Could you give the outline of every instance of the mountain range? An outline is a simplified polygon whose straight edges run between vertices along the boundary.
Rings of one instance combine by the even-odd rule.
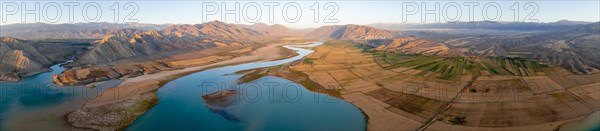
[[[434,28],[442,27],[464,31],[470,31],[464,29],[475,29],[510,30],[524,30],[523,32],[510,34],[498,35],[484,35],[428,37],[409,37],[401,35],[402,31],[395,31],[375,28],[375,27],[356,25],[326,26],[318,28],[307,34],[307,37],[335,39],[353,41],[357,43],[365,45],[373,50],[379,50],[396,53],[426,55],[434,55],[444,57],[462,57],[467,56],[490,57],[514,57],[535,60],[560,66],[578,74],[587,74],[600,72],[600,52],[598,54],[600,38],[600,22],[593,23],[565,21],[561,21],[553,23],[543,23],[539,24],[533,23],[498,23],[486,22],[464,23],[457,23],[422,25],[418,28],[436,27]]]
[[[493,57],[515,57],[540,61],[563,67],[575,73],[582,74],[587,74],[600,72],[600,52],[598,54],[600,38],[600,22],[586,24],[567,22],[563,22],[558,25],[570,25],[563,27],[554,29],[547,31],[511,34],[507,35],[484,35],[458,36],[446,38],[447,36],[439,38],[435,37],[405,37],[392,39],[372,40],[365,43],[376,50],[381,50],[406,54],[436,55],[445,57],[466,56]]]
[[[56,24],[34,23],[20,23],[18,24],[3,25],[0,31],[0,36],[5,37],[13,37],[21,39],[30,39],[28,40],[37,39],[98,39],[102,38],[107,35],[114,34],[126,34],[137,33],[150,30],[160,30],[171,25],[158,25],[154,24],[132,23],[121,24],[109,23],[86,23],[64,24]]]
[[[362,25],[341,25],[325,26],[310,30],[303,30],[291,29],[281,25],[268,25],[261,23],[251,25],[229,24],[217,21],[191,25],[187,24],[171,25],[91,23],[83,24],[16,24],[2,26],[2,36],[12,36],[2,38],[0,45],[0,69],[2,81],[14,81],[23,76],[46,70],[48,66],[63,61],[79,52],[85,52],[80,55],[76,55],[76,60],[69,65],[73,67],[103,65],[112,65],[116,62],[132,60],[141,61],[151,61],[170,54],[220,47],[248,45],[252,45],[271,40],[276,40],[283,37],[304,37],[316,39],[335,39],[349,41],[363,45],[372,49],[396,53],[425,55],[446,57],[465,56],[494,57],[516,57],[537,60],[561,66],[570,70],[575,73],[586,74],[597,72],[600,67],[600,62],[598,42],[600,38],[600,23],[590,23],[565,21],[538,24],[530,23],[517,23],[513,24],[486,22],[419,25],[410,28],[433,28],[444,27],[449,29],[468,30],[486,29],[497,30],[509,30],[518,29],[527,30],[520,33],[497,35],[466,35],[452,36],[446,35],[438,36],[434,35],[413,37],[404,35],[404,31],[389,27],[383,29]],[[91,42],[85,51],[74,49],[68,45],[19,39],[17,38],[42,39],[91,39],[96,41]]]
[[[275,36],[300,36],[307,32],[305,32],[302,30],[295,29],[291,29],[282,25],[278,24],[269,25],[262,23],[258,23],[250,25],[238,24],[237,26],[250,29],[258,32],[264,35]]]
[[[435,23],[418,24],[412,23],[383,23],[369,24],[368,26],[384,29],[393,30],[398,30],[421,29],[469,29],[471,30],[476,29],[499,30],[507,30],[530,31],[543,31],[558,30],[572,28],[573,26],[589,24],[593,22],[574,21],[563,20],[559,21],[547,23],[531,22],[504,22],[484,21],[462,22]]]
[[[487,36],[471,37],[448,40],[444,42],[452,49],[467,49],[468,51],[463,53],[468,55],[485,56],[517,57],[537,60],[561,66],[570,70],[575,73],[586,74],[597,72],[600,67],[600,54],[598,54],[600,37],[600,22],[590,24],[580,25],[566,29],[557,30],[545,32],[500,36]]]

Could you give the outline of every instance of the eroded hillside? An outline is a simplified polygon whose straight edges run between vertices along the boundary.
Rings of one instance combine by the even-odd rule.
[[[255,44],[257,40],[262,34],[256,31],[216,21],[195,25],[177,25],[171,26],[159,31],[149,31],[130,35],[118,34],[106,36],[101,40],[95,42],[88,52],[75,61],[73,65],[107,65],[119,60],[135,59],[141,61],[147,61],[162,58],[164,54],[172,53],[176,53],[180,51],[218,47],[235,46]]]
[[[48,67],[49,66],[57,63],[66,61],[69,57],[75,54],[77,49],[68,47],[68,46],[62,44],[50,43],[44,43],[22,40],[10,37],[0,37],[0,81],[18,81],[22,77],[49,70]]]

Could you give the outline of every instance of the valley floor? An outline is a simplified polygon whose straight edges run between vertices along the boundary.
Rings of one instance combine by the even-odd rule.
[[[480,73],[473,75],[464,71],[451,79],[437,79],[443,76],[434,71],[423,70],[419,64],[408,67],[396,66],[392,68],[385,68],[379,63],[375,62],[373,54],[369,52],[364,52],[359,48],[341,41],[329,41],[325,45],[314,48],[316,52],[306,57],[298,64],[290,66],[292,70],[302,72],[326,89],[339,91],[342,98],[352,103],[364,111],[368,118],[368,130],[554,130],[567,123],[578,121],[600,110],[600,74],[584,75],[574,75],[560,68],[549,67],[544,73],[530,74],[526,76],[508,75],[497,75],[486,73]],[[427,61],[422,64],[431,63]]]
[[[245,55],[237,57],[233,57],[215,62],[207,62],[202,65],[183,68],[174,70],[162,71],[156,73],[143,75],[130,78],[122,78],[123,82],[117,86],[103,91],[98,97],[87,102],[82,109],[70,113],[67,117],[69,122],[77,127],[84,128],[88,128],[104,130],[109,130],[124,129],[138,117],[155,104],[157,100],[156,95],[156,90],[168,82],[177,78],[193,73],[213,68],[243,63],[265,61],[269,61],[287,58],[297,55],[296,53],[282,47],[285,43],[278,43],[264,46],[254,50]]]
[[[560,68],[548,68],[542,73],[529,73],[525,76],[507,75],[498,75],[491,73],[482,73],[472,74],[462,70],[450,77],[444,77],[443,71],[428,70],[421,65],[432,62],[427,62],[410,66],[383,65],[377,62],[373,54],[341,41],[329,41],[324,45],[312,48],[316,51],[296,63],[280,69],[294,72],[270,72],[274,69],[253,71],[263,72],[292,80],[305,86],[311,90],[328,94],[347,100],[362,110],[367,118],[367,130],[530,130],[554,130],[568,123],[577,122],[600,110],[600,74],[584,75],[574,75]],[[123,78],[123,83],[116,87],[106,90],[98,97],[86,103],[84,108],[69,114],[68,119],[77,127],[100,129],[124,129],[156,102],[156,90],[168,81],[196,72],[211,68],[256,61],[268,61],[290,57],[281,44],[273,44],[255,50],[249,54],[203,65],[149,74],[131,78]],[[109,113],[116,110],[126,112],[123,114]],[[254,76],[245,77],[249,81],[253,80]],[[105,120],[117,116],[118,119]],[[254,75],[261,76],[261,74],[249,73]],[[437,79],[440,77],[452,79]],[[528,72],[534,72],[533,68]]]

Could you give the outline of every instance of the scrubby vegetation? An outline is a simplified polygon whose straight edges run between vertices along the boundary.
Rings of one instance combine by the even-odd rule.
[[[311,80],[307,75],[301,72],[293,70],[289,68],[289,64],[282,65],[255,69],[250,70],[246,70],[237,72],[236,74],[245,74],[235,82],[240,83],[245,83],[253,81],[261,78],[265,76],[274,76],[284,78],[290,80],[303,86],[310,91],[322,93],[332,96],[340,98],[340,94],[339,90],[326,89],[321,85],[316,82]]]

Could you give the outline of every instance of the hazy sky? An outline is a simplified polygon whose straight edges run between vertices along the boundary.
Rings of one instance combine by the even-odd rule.
[[[39,17],[37,22],[50,23],[111,22],[135,22],[161,24],[169,23],[178,24],[195,24],[213,20],[225,21],[231,23],[250,24],[254,22],[261,22],[269,24],[276,23],[297,28],[316,27],[324,25],[339,24],[401,23],[428,23],[456,21],[466,22],[471,20],[478,21],[487,20],[512,22],[518,17],[518,22],[552,22],[565,19],[570,20],[595,22],[600,20],[600,4],[599,0],[585,1],[471,1],[428,1],[424,3],[417,1],[404,2],[396,1],[364,1],[360,0],[346,1],[304,1],[300,2],[284,1],[239,1],[239,8],[235,9],[236,1],[220,2],[222,1],[207,2],[188,0],[171,1],[155,0],[137,0],[133,1],[42,1],[36,2],[4,1],[0,2],[0,21],[2,25],[17,23],[31,23],[36,22],[35,17]],[[234,15],[228,13],[224,20],[221,16],[224,3],[229,12],[238,12],[239,22],[234,21]],[[270,22],[269,7],[273,7],[273,22]],[[301,16],[297,17],[297,9],[301,9]],[[429,12],[423,11],[423,4]],[[317,21],[315,21],[315,14],[319,14]],[[98,8],[102,13],[98,15]],[[423,13],[426,19],[422,20]],[[39,3],[38,9],[34,7]],[[438,22],[433,18],[437,16]],[[434,7],[439,2],[438,8]],[[255,8],[260,6],[260,11]],[[497,10],[501,10],[500,14]]]

